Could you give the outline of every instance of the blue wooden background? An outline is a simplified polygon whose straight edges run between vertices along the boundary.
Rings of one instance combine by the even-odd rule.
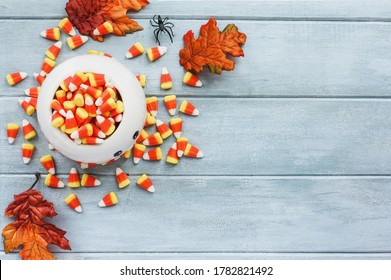
[[[96,189],[56,190],[43,186],[43,178],[37,188],[50,201],[54,202],[58,215],[52,222],[66,230],[72,249],[71,253],[52,247],[57,259],[172,259],[195,258],[336,259],[390,259],[391,252],[391,1],[380,0],[368,1],[215,1],[152,1],[140,13],[128,13],[144,27],[144,31],[124,37],[109,36],[103,44],[91,40],[84,46],[71,52],[65,44],[57,63],[95,48],[110,53],[135,73],[147,73],[146,96],[158,95],[161,108],[158,117],[167,122],[169,118],[160,100],[167,93],[159,89],[160,70],[164,66],[168,67],[175,85],[168,93],[177,95],[179,100],[187,99],[196,105],[201,113],[198,118],[184,117],[184,134],[205,153],[205,158],[200,160],[182,159],[178,166],[170,166],[163,162],[142,162],[136,166],[130,161],[121,160],[109,166],[89,170],[104,183]],[[24,140],[20,135],[12,147],[7,143],[5,127],[8,122],[20,122],[25,117],[37,127],[36,115],[27,117],[17,103],[25,88],[36,85],[31,73],[38,71],[50,42],[39,36],[40,31],[55,26],[65,15],[65,0],[0,0],[0,125],[4,131],[0,135],[0,211],[4,210],[16,194],[26,189],[33,180],[35,171],[44,171],[39,162],[39,157],[49,152],[43,134],[38,130],[38,137],[31,141],[37,146],[33,160],[28,166],[22,163],[20,148]],[[236,59],[235,71],[212,76],[206,70],[200,75],[205,87],[195,89],[182,84],[183,71],[178,62],[178,51],[183,47],[182,36],[189,28],[196,32],[213,15],[221,29],[233,22],[249,37],[244,47],[245,57]],[[168,54],[152,64],[145,57],[127,60],[123,57],[130,45],[139,40],[145,47],[154,46],[149,20],[155,14],[168,15],[175,25],[175,40],[172,45],[166,37],[162,38],[162,44],[168,47]],[[158,191],[152,195],[135,186],[135,179],[144,172],[149,173]],[[132,186],[117,190],[114,174],[116,165],[131,174]],[[31,75],[18,86],[9,87],[3,77],[12,71],[26,71]],[[116,190],[120,201],[117,206],[107,209],[98,208],[97,203],[104,194]],[[73,191],[78,195],[85,211],[81,214],[71,211],[62,200]],[[66,179],[73,162],[52,151],[61,178]],[[6,255],[0,247],[0,259],[18,259],[17,253]],[[0,215],[0,229],[12,220]],[[163,151],[168,151],[170,140],[163,145]],[[62,42],[68,36],[62,34]]]

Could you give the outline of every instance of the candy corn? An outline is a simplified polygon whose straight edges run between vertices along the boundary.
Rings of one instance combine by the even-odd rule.
[[[80,182],[79,175],[77,169],[73,167],[74,168],[71,168],[68,178],[68,186],[71,188],[76,188],[80,187]]]
[[[88,41],[88,37],[86,36],[80,35],[82,36],[78,36],[70,37],[67,39],[67,43],[70,49],[72,50],[77,48],[81,46]]]
[[[177,154],[177,143],[173,143],[169,150],[166,158],[166,162],[173,164],[177,164],[179,162],[179,158]]]
[[[33,106],[34,109],[36,109],[37,103],[37,98],[31,97],[26,97],[24,100],[25,102],[32,106]]]
[[[74,115],[70,109],[67,113],[65,121],[65,131],[67,134],[71,134],[78,129],[78,127],[76,119]]]
[[[152,182],[145,173],[142,176],[137,179],[136,183],[142,188],[152,193],[156,192]]]
[[[84,107],[87,112],[88,112],[88,116],[90,117],[94,117],[98,114],[96,114],[97,109],[93,101],[90,97],[86,96],[88,97],[85,97],[85,107]]]
[[[177,138],[177,139],[181,136],[182,130],[182,119],[180,118],[172,118],[174,119],[170,119],[169,123],[172,131],[173,131],[175,138]]]
[[[22,146],[22,155],[24,164],[28,164],[30,161],[31,160],[34,149],[35,146],[33,144],[29,143],[23,143]]]
[[[130,158],[131,154],[131,151],[133,150],[130,149],[128,150],[121,155],[121,157],[125,158],[126,159]]]
[[[156,117],[158,110],[158,101],[156,96],[154,96],[152,97],[146,98],[146,102],[147,110],[153,117]]]
[[[28,115],[32,115],[35,111],[35,110],[34,106],[33,106],[25,101],[25,100],[20,99],[19,102],[20,105],[26,113]]]
[[[162,159],[162,152],[160,147],[158,147],[151,150],[146,153],[143,154],[143,159],[146,160],[153,161],[157,161]]]
[[[148,112],[147,115],[146,120],[144,126],[145,127],[151,126],[152,125],[156,123],[156,118],[153,116]]]
[[[65,122],[65,121],[62,115],[61,115],[56,111],[54,111],[52,115],[52,126],[56,128],[58,128],[62,126]]]
[[[107,136],[111,135],[114,131],[115,129],[115,125],[107,119],[99,115],[96,117],[97,123],[98,121],[99,126],[101,129],[106,135]]]
[[[197,116],[199,115],[199,111],[194,105],[187,101],[182,101],[179,111],[183,113],[188,115]]]
[[[74,194],[70,194],[64,201],[70,208],[79,213],[83,212],[82,211],[82,208],[80,203],[76,195]]]
[[[91,86],[94,87],[102,86],[107,85],[105,84],[111,80],[112,79],[108,76],[103,74],[95,73],[89,73],[88,78]]]
[[[59,85],[62,90],[67,91],[69,90],[69,85],[71,81],[73,76],[69,76],[64,80],[63,80]]]
[[[72,139],[76,139],[79,138],[79,139],[88,137],[92,136],[93,132],[93,129],[91,124],[88,124],[81,126],[78,130],[73,132],[70,136]]]
[[[164,67],[162,68],[161,77],[161,88],[165,90],[171,89],[172,87],[173,86],[171,77],[166,67]]]
[[[79,163],[80,167],[83,169],[85,169],[93,167],[97,165],[98,164],[92,163]]]
[[[197,77],[193,74],[190,72],[186,72],[183,78],[183,83],[187,84],[188,85],[196,87],[200,87],[202,86],[202,82],[200,81],[198,77]]]
[[[113,32],[113,27],[111,23],[107,21],[97,27],[93,32],[93,35],[98,36],[100,36],[108,34]]]
[[[84,92],[89,94],[96,99],[99,98],[102,93],[102,91],[90,86],[83,84],[81,84],[80,87],[81,88],[85,91]]]
[[[153,134],[148,136],[148,138],[143,141],[143,145],[148,146],[150,146],[159,145],[163,143],[163,140],[161,136],[158,132],[157,132]]]
[[[147,50],[147,54],[149,59],[151,62],[156,60],[162,56],[167,52],[167,48],[162,46],[158,46],[160,47],[154,47]]]
[[[97,127],[96,125],[92,124],[91,125],[93,129],[93,133],[92,135],[93,137],[104,138],[106,137],[106,134]]]
[[[30,88],[24,90],[25,95],[26,95],[30,97],[38,98],[39,93],[40,89],[40,87],[34,87]]]
[[[135,44],[130,47],[125,56],[127,58],[133,58],[138,56],[144,53],[144,49],[140,42],[136,42]]]
[[[181,137],[177,139],[177,154],[179,158],[182,157],[183,154],[188,144],[188,139],[183,137]]]
[[[50,154],[48,154],[46,155],[41,157],[40,160],[41,163],[46,170],[51,174],[55,174],[55,166],[53,158]]]
[[[48,142],[48,146],[49,150],[55,150],[51,143]]]
[[[142,129],[136,140],[136,144],[137,142],[138,144],[143,142],[148,136],[148,133],[143,129]]]
[[[133,160],[135,164],[138,164],[143,157],[143,155],[146,149],[146,146],[141,144],[138,144],[136,143],[133,148]]]
[[[119,188],[123,188],[129,185],[130,183],[130,181],[126,174],[122,169],[117,167],[116,170],[116,178],[118,185]]]
[[[116,101],[112,98],[108,98],[97,110],[97,114],[102,114],[106,112],[108,112],[112,110],[116,109],[117,103],[116,105]]]
[[[164,103],[166,107],[166,108],[171,116],[175,115],[176,111],[176,95],[169,95],[164,97]]]
[[[167,124],[163,123],[161,120],[157,119],[156,122],[156,127],[159,133],[163,139],[165,139],[172,135],[173,131],[169,128]]]
[[[117,195],[113,192],[110,192],[102,198],[98,204],[99,207],[105,207],[112,206],[118,203],[118,199]]]
[[[88,78],[83,72],[76,72],[72,77],[69,83],[69,87],[68,85],[69,90],[73,92],[77,90],[80,86],[82,84],[87,81],[87,77]]]
[[[61,29],[63,31],[67,34],[71,36],[75,36],[76,34],[75,28],[74,27],[68,18],[63,18],[58,24],[58,25]]]
[[[14,123],[8,123],[7,126],[7,135],[9,144],[13,144],[17,136],[19,129],[19,125]]]
[[[101,182],[99,180],[92,176],[87,174],[83,174],[82,177],[81,181],[81,185],[84,187],[92,187],[101,185]]]
[[[59,113],[61,115],[65,117],[67,116],[67,114],[63,107],[58,100],[52,100],[50,104],[52,109],[53,109]]]
[[[36,132],[32,125],[26,120],[24,119],[22,122],[22,129],[24,136],[25,139],[28,140],[34,138],[36,136]]]
[[[99,98],[95,101],[95,105],[97,106],[101,106],[104,102],[111,98],[114,99],[116,98],[116,93],[113,88],[108,88],[104,91],[103,91]]]
[[[202,158],[204,155],[198,148],[194,146],[189,143],[188,143],[184,152],[184,155],[188,157],[197,158]]]
[[[65,184],[57,177],[51,174],[46,175],[45,184],[46,185],[53,188],[64,188],[65,186]]]
[[[104,139],[99,138],[95,137],[85,137],[87,138],[82,138],[81,141],[82,144],[91,145],[101,144],[104,143]]]
[[[6,79],[9,85],[12,86],[20,82],[26,78],[28,76],[26,72],[15,72],[13,73],[7,74]]]
[[[42,76],[46,76],[47,74],[51,72],[55,65],[55,61],[49,58],[45,58],[43,63],[41,69],[40,75]]]
[[[45,38],[51,40],[55,41],[59,41],[60,37],[60,29],[58,28],[50,28],[52,29],[47,29],[41,32],[40,35]]]
[[[142,74],[138,75],[136,77],[138,80],[141,86],[144,88],[146,84],[146,75]]]
[[[33,75],[37,82],[41,85],[42,85],[43,81],[44,83],[45,77],[40,75],[37,73],[33,73]]]
[[[45,53],[48,58],[52,60],[56,60],[61,50],[62,46],[62,42],[60,41],[57,42],[53,44],[53,45],[49,47]]]

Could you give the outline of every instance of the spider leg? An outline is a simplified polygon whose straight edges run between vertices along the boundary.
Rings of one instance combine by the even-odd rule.
[[[175,37],[173,33],[173,31],[171,27],[168,26],[164,27],[168,29],[167,30],[171,31],[169,32],[167,32],[170,36],[170,39],[172,34],[172,37]],[[170,33],[170,32],[171,32],[171,36]],[[172,42],[172,39],[171,40]]]
[[[172,44],[173,42],[173,40],[171,35],[168,29],[165,28],[165,30],[166,30],[168,35],[169,35],[171,42]],[[170,27],[166,27],[169,28],[171,31],[172,34],[172,31]],[[173,33],[172,35],[174,36]]]
[[[150,23],[152,27],[160,27],[157,25],[153,24],[151,20],[150,19]]]
[[[157,29],[154,31],[157,31],[155,37],[156,41],[160,46],[160,42],[158,38],[160,30],[161,29]]]
[[[164,23],[170,18],[166,17],[163,19],[163,23]]]
[[[158,23],[155,18],[157,16],[155,15],[154,14],[153,20],[157,25]]]
[[[174,27],[175,25],[174,24],[170,22],[166,22],[164,25],[171,25],[169,26]]]

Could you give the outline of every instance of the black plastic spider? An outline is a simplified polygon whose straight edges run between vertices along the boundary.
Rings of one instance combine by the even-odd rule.
[[[158,21],[156,21],[155,17],[157,16],[155,15],[154,14],[153,21],[151,19],[150,22],[151,26],[156,27],[157,27],[154,31],[154,36],[156,40],[156,41],[160,46],[160,42],[158,37],[160,32],[164,33],[165,31],[168,34],[171,40],[171,43],[173,43],[173,41],[172,37],[174,37],[174,35],[172,29],[174,26],[174,24],[170,22],[168,22],[169,18],[167,17],[163,18],[165,19],[163,21],[160,15],[158,15]],[[152,24],[154,23],[152,22],[156,23],[157,24]]]

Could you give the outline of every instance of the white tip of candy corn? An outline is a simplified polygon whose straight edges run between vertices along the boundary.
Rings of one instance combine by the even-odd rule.
[[[76,32],[74,27],[73,26],[69,33],[70,36],[76,36]]]
[[[198,116],[199,114],[199,110],[196,108],[195,108],[192,114],[194,116]]]
[[[74,210],[79,213],[82,213],[82,207],[81,206],[77,206]]]
[[[174,132],[174,135],[176,139],[180,137],[182,132],[181,131],[179,132]]]
[[[81,35],[80,37],[83,43],[83,44],[88,41],[89,37],[88,39],[88,36]]]
[[[146,190],[152,193],[156,192],[155,191],[155,189],[153,185],[152,185]]]
[[[176,108],[172,109],[169,109],[168,111],[171,116],[174,116],[176,112]]]
[[[161,74],[163,75],[164,74],[168,74],[169,73],[167,67],[163,67],[162,70]]]
[[[21,77],[22,77],[22,79],[26,78],[28,75],[26,72],[19,72]]]
[[[141,158],[133,158],[134,164],[138,164],[141,160]]]
[[[30,158],[28,157],[23,157],[23,162],[24,164],[28,164],[30,162]]]

